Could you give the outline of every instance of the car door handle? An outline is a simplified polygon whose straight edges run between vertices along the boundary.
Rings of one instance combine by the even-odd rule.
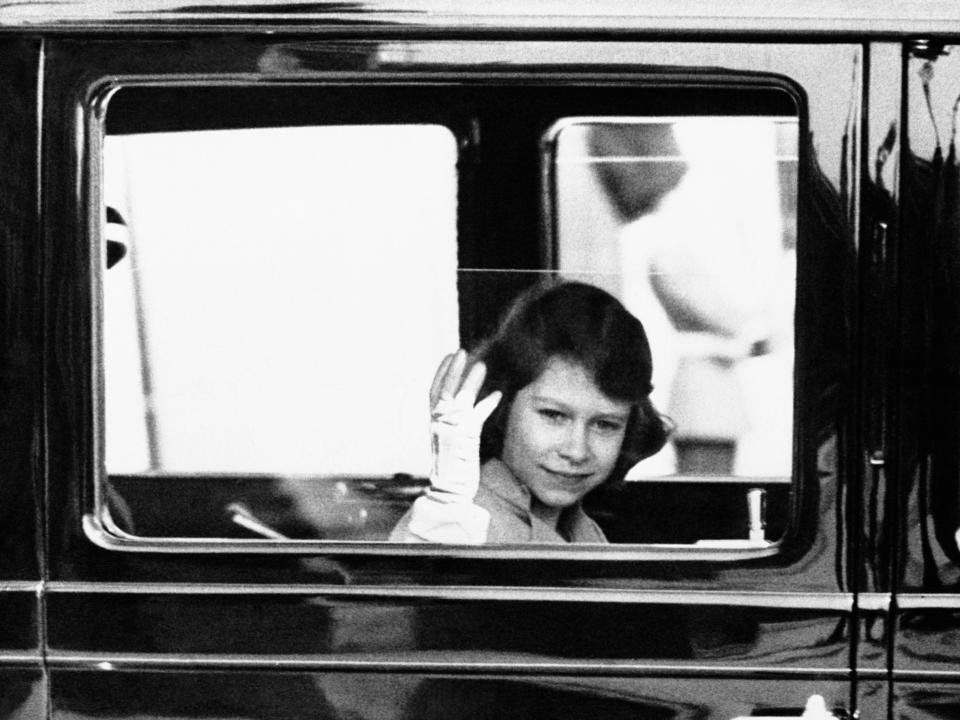
[[[819,695],[812,695],[807,701],[803,712],[800,718],[803,720],[838,720],[836,716],[827,709],[823,696]],[[797,716],[753,716],[740,716],[731,720],[797,720]]]

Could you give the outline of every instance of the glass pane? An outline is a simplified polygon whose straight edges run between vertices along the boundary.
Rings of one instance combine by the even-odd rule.
[[[703,121],[566,122],[556,135],[557,267],[518,270],[457,267],[457,141],[446,127],[434,125],[325,126],[116,135],[105,139],[108,271],[104,275],[105,448],[108,474],[100,498],[119,530],[141,537],[386,541],[425,490],[431,475],[429,386],[439,359],[460,345],[460,316],[499,317],[518,293],[554,275],[580,280],[614,293],[644,323],[654,354],[654,404],[677,425],[673,445],[633,467],[626,477],[657,482],[605,482],[563,510],[596,537],[558,532],[535,541],[769,548],[788,525],[796,122],[713,119],[708,132]],[[502,415],[505,437],[499,456],[483,450],[482,493],[515,434],[510,405]],[[706,138],[719,133],[753,145],[736,169]],[[581,376],[561,372],[563,401],[598,400],[605,414],[598,428],[623,420],[593,393],[566,395]],[[717,179],[720,169],[740,179],[738,194]],[[726,394],[699,402],[713,381]],[[110,254],[118,238],[127,249],[120,260]],[[521,472],[500,489],[521,489]],[[529,457],[546,446],[528,437]],[[714,219],[697,225],[690,207]]]
[[[105,140],[105,202],[126,220],[128,254],[106,273],[104,318],[107,470],[114,475],[143,473],[424,474],[430,463],[423,428],[405,420],[428,413],[425,394],[437,357],[458,344],[455,139],[445,127],[412,125],[247,129],[113,136]]]
[[[658,455],[637,467],[630,479],[675,476],[752,477],[785,480],[791,476],[793,398],[792,394],[798,132],[797,118],[761,117],[683,117],[677,118],[573,119],[560,123],[555,134],[556,265],[564,276],[586,278],[617,296],[646,326],[654,356],[654,402],[676,425],[670,444]]]

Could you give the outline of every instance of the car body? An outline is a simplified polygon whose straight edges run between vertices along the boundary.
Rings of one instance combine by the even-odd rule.
[[[799,716],[813,695],[836,717],[939,719],[960,715],[960,459],[955,446],[960,423],[960,349],[954,140],[960,10],[953,2],[729,3],[528,2],[104,3],[78,2],[0,4],[0,269],[3,410],[0,430],[0,715],[4,718],[486,718],[733,718]],[[428,180],[405,180],[412,164],[436,165],[448,242],[437,247],[452,269],[439,289],[457,299],[431,342],[473,344],[491,330],[510,297],[535,275],[598,257],[599,216],[565,215],[580,176],[563,175],[564,144],[576,131],[699,117],[760,118],[792,127],[783,219],[796,269],[789,308],[792,355],[777,387],[787,392],[787,462],[781,473],[671,472],[613,489],[592,508],[613,541],[609,546],[446,547],[387,543],[383,538],[427,480],[404,467],[372,472],[361,462],[401,420],[374,431],[325,405],[326,384],[304,403],[310,415],[332,414],[331,432],[348,427],[356,455],[317,475],[275,459],[243,468],[157,459],[152,432],[169,448],[225,364],[184,395],[201,399],[173,421],[152,416],[144,358],[153,358],[158,398],[175,360],[160,360],[164,346],[196,348],[225,333],[217,322],[197,326],[195,342],[167,341],[163,316],[129,333],[137,411],[111,416],[112,382],[109,282],[124,268],[106,270],[106,214],[118,176],[108,146],[134,147],[138,137],[289,128],[392,126],[442,128],[435,161],[397,155],[388,186],[348,176],[349,161],[323,182],[370,188],[343,216],[359,226],[378,213],[404,214],[387,196]],[[241,325],[267,297],[310,282],[308,275],[285,275],[273,286],[250,274],[237,285],[216,285],[234,267],[196,247],[230,216],[260,203],[238,191],[220,206],[221,189],[208,183],[125,217],[143,248],[154,218],[172,217],[199,226],[203,207],[213,217],[168,260],[176,296],[194,270],[206,298],[178,310],[185,317],[242,305]],[[359,356],[375,356],[391,386],[393,335],[425,325],[412,309],[372,329],[347,312],[348,330],[374,337],[361,353],[322,320],[264,321],[283,333],[249,340],[254,369],[312,368],[325,354],[348,360],[327,372],[341,385]],[[327,263],[348,282],[330,295],[302,296],[320,306],[376,318],[440,274],[433,261],[359,248],[355,263],[386,257],[378,271],[336,266],[338,255],[254,254],[246,272],[265,272],[258,258],[278,257],[278,269]],[[135,426],[144,462],[113,470],[114,428]],[[259,211],[267,229],[313,203],[270,198]],[[389,156],[364,134],[317,147],[347,146],[366,164]],[[217,158],[242,161],[216,178],[239,173],[255,154],[249,132]],[[226,384],[244,402],[208,401],[236,414],[265,374]],[[292,198],[304,182],[284,179],[243,174]],[[747,526],[747,497],[766,498],[767,516]],[[177,164],[165,186],[187,186],[194,173]],[[284,157],[306,154],[306,136],[293,133]],[[310,246],[350,245],[328,230]],[[694,393],[693,404],[724,406],[725,400]],[[255,152],[281,156],[275,135]],[[220,418],[183,435],[213,435]],[[186,155],[216,151],[207,136]],[[138,264],[149,294],[149,261]],[[299,350],[297,335],[321,338]],[[310,360],[288,367],[290,353]]]

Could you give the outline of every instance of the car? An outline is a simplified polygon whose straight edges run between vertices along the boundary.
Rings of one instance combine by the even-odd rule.
[[[960,291],[960,173],[955,148],[960,75],[960,7],[951,2],[728,3],[544,2],[208,2],[71,0],[0,5],[0,269],[0,342],[0,718],[413,718],[944,719],[960,716]],[[583,502],[609,543],[396,543],[390,532],[430,483],[428,386],[438,359],[457,347],[477,348],[521,291],[556,277],[602,287],[644,323],[654,358],[653,400],[672,428],[668,446]]]

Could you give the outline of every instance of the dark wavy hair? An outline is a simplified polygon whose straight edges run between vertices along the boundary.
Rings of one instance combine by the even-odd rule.
[[[620,482],[633,465],[659,451],[666,444],[670,427],[650,402],[652,366],[651,353],[643,326],[616,298],[600,288],[580,282],[552,281],[535,286],[521,294],[511,305],[496,332],[477,349],[476,357],[487,365],[487,374],[481,396],[499,389],[504,397],[484,426],[481,436],[481,460],[500,457],[510,409],[517,393],[540,376],[552,358],[560,358],[579,365],[589,372],[598,388],[610,398],[629,403],[631,408],[619,457],[607,482]]]

